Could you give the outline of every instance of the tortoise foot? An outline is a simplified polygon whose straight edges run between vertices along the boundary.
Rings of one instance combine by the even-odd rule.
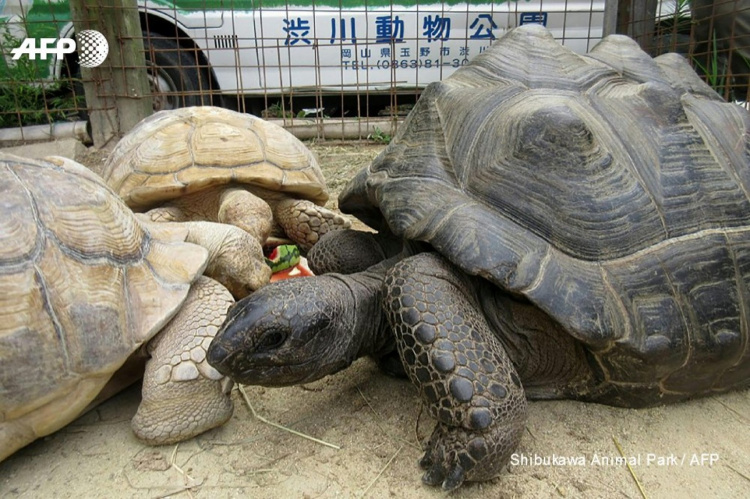
[[[497,476],[507,464],[520,436],[523,425],[506,425],[501,422],[495,426],[483,431],[469,430],[465,428],[438,423],[424,446],[425,452],[419,463],[420,467],[425,470],[421,480],[426,484],[432,486],[440,486],[447,491],[456,489],[466,481],[482,481],[491,479]]]

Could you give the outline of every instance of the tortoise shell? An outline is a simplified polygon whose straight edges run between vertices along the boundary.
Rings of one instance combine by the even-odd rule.
[[[668,54],[652,59],[627,37],[612,35],[583,57],[558,44],[544,27],[526,26],[510,31],[487,51],[445,80],[429,85],[390,146],[354,179],[340,197],[340,208],[378,229],[387,229],[408,240],[425,241],[467,273],[484,277],[508,293],[531,301],[592,351],[617,404],[617,384],[637,384],[650,394],[696,393],[732,387],[750,380],[750,334],[747,321],[750,299],[750,162],[748,154],[750,114],[738,105],[725,102],[696,75],[680,55]]]
[[[324,177],[315,158],[302,142],[281,127],[251,115],[209,106],[198,106],[158,112],[143,120],[118,143],[105,165],[103,176],[106,181],[129,206],[137,210],[148,208],[174,198],[210,187],[231,183],[236,183],[286,193],[295,198],[306,199],[323,206],[328,198]]]
[[[30,441],[59,429],[80,414],[128,357],[162,328],[180,308],[194,279],[203,272],[208,252],[202,247],[182,242],[184,235],[175,230],[158,239],[143,229],[129,208],[92,172],[71,160],[60,158],[33,160],[0,153],[0,204],[3,216],[0,220],[0,443],[0,460]]]

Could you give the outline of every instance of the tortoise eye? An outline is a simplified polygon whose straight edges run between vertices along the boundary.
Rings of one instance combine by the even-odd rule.
[[[263,334],[256,344],[256,351],[263,352],[273,350],[278,348],[284,343],[286,339],[286,335],[279,331],[270,331]]]

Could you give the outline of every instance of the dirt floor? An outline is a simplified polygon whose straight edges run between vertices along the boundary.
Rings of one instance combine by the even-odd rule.
[[[311,441],[255,417],[237,389],[233,393],[236,412],[227,424],[180,445],[152,448],[137,442],[128,425],[139,404],[139,386],[123,392],[60,431],[26,447],[0,465],[0,497],[96,497],[317,498],[350,497],[439,498],[446,494],[421,484],[417,461],[420,456],[418,441],[433,429],[428,414],[422,413],[415,389],[406,381],[387,377],[369,359],[361,359],[346,371],[305,386],[280,389],[246,387],[247,396],[258,416],[321,441]],[[750,391],[746,390],[656,409],[632,410],[568,401],[530,403],[528,428],[507,472],[491,482],[467,485],[450,496],[460,498],[506,498],[523,497],[582,498],[621,497],[679,498],[750,497]],[[379,151],[379,147],[356,145],[313,145],[334,193]],[[95,169],[102,155],[90,154],[82,159]]]

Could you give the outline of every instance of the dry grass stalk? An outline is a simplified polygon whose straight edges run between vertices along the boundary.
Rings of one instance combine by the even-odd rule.
[[[627,460],[627,459],[620,444],[616,438],[612,435],[612,439],[621,456],[626,459],[626,465],[631,475],[634,480],[641,495],[645,499],[649,499],[640,481],[637,477],[633,469]]]
[[[335,449],[340,450],[340,446],[335,445],[302,433],[266,419],[255,411],[243,386],[238,384],[238,389],[241,394],[253,417],[266,424],[293,434],[295,435],[312,441]]]

